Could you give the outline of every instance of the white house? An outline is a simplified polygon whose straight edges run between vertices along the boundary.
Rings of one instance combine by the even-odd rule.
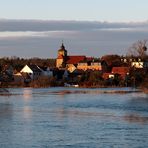
[[[29,75],[29,77],[32,79],[30,80],[36,79],[40,76],[49,76],[49,77],[53,76],[53,72],[48,68],[42,68],[36,65],[25,65],[24,68],[19,72],[23,74],[23,73]]]
[[[139,68],[143,68],[144,66],[144,62],[131,62],[131,67]]]
[[[42,75],[42,70],[36,65],[25,65],[24,68],[19,72],[23,74],[28,74],[29,76],[32,80],[37,78]]]
[[[142,62],[144,61],[139,61],[141,62],[131,62],[131,66],[137,68],[148,68],[148,62],[146,61]]]

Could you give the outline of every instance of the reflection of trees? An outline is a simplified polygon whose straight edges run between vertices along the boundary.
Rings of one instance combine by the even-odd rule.
[[[6,103],[0,103],[0,118],[1,120],[9,117],[12,117],[12,107],[14,107],[10,104]]]
[[[124,120],[125,120],[131,123],[142,123],[143,124],[148,122],[148,117],[144,117],[137,114],[132,114],[124,116]]]
[[[141,95],[143,94],[136,94],[138,95],[134,97],[134,98],[127,102],[126,107],[127,108],[126,111],[126,115],[122,118],[125,118],[123,119],[131,123],[139,123],[143,124],[148,122],[148,116],[146,116],[144,115],[145,111],[147,114],[148,110],[148,100],[147,95],[143,96]]]
[[[13,130],[12,126],[13,128],[12,121],[13,112],[13,108],[12,104],[6,103],[0,103],[0,142],[1,146],[0,147],[6,147],[10,146],[11,148],[13,141],[13,137],[12,128]]]

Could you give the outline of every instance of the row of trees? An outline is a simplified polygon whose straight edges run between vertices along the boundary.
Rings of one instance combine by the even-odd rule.
[[[54,67],[55,65],[55,59],[45,59],[35,58],[27,59],[16,57],[9,57],[11,58],[7,57],[3,57],[5,58],[1,58],[0,61],[0,71],[2,71],[5,64],[6,65],[10,65],[12,66],[14,70],[19,71],[24,67],[24,65],[36,64],[37,65],[42,67],[47,66]]]

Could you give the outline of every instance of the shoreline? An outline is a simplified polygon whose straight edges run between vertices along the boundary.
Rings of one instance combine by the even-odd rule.
[[[85,88],[87,89],[90,89],[91,92],[91,89],[94,90],[94,93],[97,93],[97,94],[128,94],[128,93],[142,93],[142,92],[146,94],[148,94],[148,89],[146,89],[147,91],[145,91],[139,88],[136,89],[132,89],[132,87],[99,87],[99,88],[97,87],[94,88],[94,87],[87,87],[87,88],[86,87],[78,87],[75,89],[74,90],[70,90],[70,89],[69,90],[68,89],[66,90],[66,88],[75,88],[75,87],[61,87],[61,88],[64,88],[65,90],[60,90],[58,92],[56,92],[56,94],[59,94],[62,93],[62,94],[71,94],[71,93],[83,93],[83,94],[89,93],[89,91],[88,90],[85,90]],[[10,88],[0,88],[0,94],[2,96],[2,95],[13,95],[13,93],[11,93],[11,91],[9,89],[13,88],[12,89],[15,88],[15,89],[19,89],[19,88],[32,88],[32,89],[40,89],[40,88],[43,88],[44,89],[44,88],[49,88],[50,89],[50,88],[58,88],[58,87],[38,87],[38,88],[34,88],[34,87],[10,87]],[[126,90],[124,89],[122,90],[122,88],[129,88],[129,90],[128,89]],[[107,88],[111,88],[111,90],[105,90],[105,89],[107,89]],[[99,88],[104,88],[104,90],[102,90],[101,89],[99,90]],[[119,88],[120,89],[121,88],[121,90],[119,90],[117,88]],[[50,93],[55,93],[54,91]],[[91,93],[93,93],[92,91]],[[98,88],[98,91],[97,88]],[[1,91],[4,90],[4,91]],[[83,89],[84,89],[84,90]],[[96,90],[95,90],[96,89]],[[5,91],[6,90],[6,91]]]

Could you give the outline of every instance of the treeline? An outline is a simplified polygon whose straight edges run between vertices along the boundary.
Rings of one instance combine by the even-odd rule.
[[[0,58],[0,71],[4,70],[3,69],[4,65],[12,66],[14,70],[19,71],[25,66],[23,65],[28,65],[33,64],[43,67],[55,67],[55,64],[56,60],[54,59],[49,59],[33,58],[27,59],[16,57],[9,57],[11,58],[7,57],[2,57],[4,58]]]

